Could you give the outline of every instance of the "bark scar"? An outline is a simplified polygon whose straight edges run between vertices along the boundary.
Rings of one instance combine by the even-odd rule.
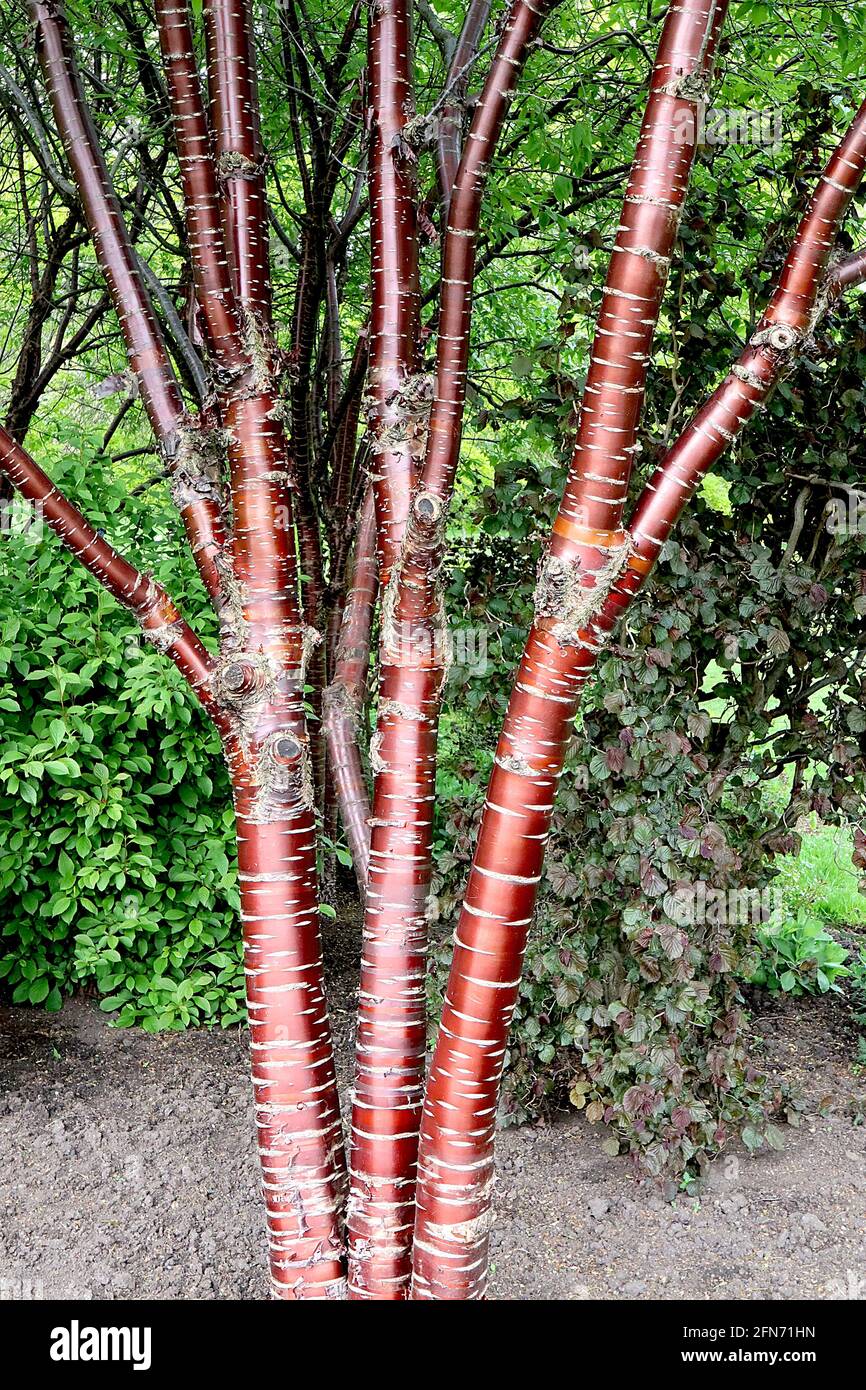
[[[590,629],[594,620],[601,612],[613,587],[625,568],[632,552],[632,543],[626,535],[621,543],[609,547],[602,565],[595,571],[587,571],[577,557],[566,559],[549,553],[541,565],[535,595],[535,606],[538,617],[557,620],[551,631],[561,647],[580,645],[581,635]],[[586,578],[592,581],[589,587],[585,582]]]

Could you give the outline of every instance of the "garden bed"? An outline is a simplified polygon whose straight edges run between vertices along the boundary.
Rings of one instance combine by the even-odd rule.
[[[93,1001],[76,998],[55,1015],[24,1008],[0,1010],[0,1208],[9,1214],[0,1231],[0,1287],[5,1297],[84,1298],[258,1299],[267,1297],[245,1038],[241,1030],[156,1035],[110,1029]],[[729,1298],[780,1299],[866,1296],[866,1126],[866,1085],[850,1066],[857,1047],[850,1012],[839,995],[816,998],[755,1000],[762,1065],[800,1090],[806,1103],[801,1128],[786,1130],[786,1150],[749,1156],[738,1146],[715,1163],[708,1191],[700,1199],[683,1194],[672,1204],[634,1182],[629,1162],[602,1154],[599,1133],[575,1113],[534,1128],[506,1131],[501,1138],[492,1292],[498,1298]],[[335,983],[333,1016],[343,1083],[347,1085],[353,980],[346,968]]]

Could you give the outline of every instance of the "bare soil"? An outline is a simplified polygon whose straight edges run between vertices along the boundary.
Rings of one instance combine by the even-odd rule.
[[[24,1008],[0,1010],[0,1297],[199,1299],[264,1299],[263,1226],[257,1188],[245,1035],[241,1030],[160,1035],[111,1029],[93,1002],[79,998],[55,1016]],[[680,1196],[672,1203],[636,1183],[629,1162],[601,1154],[599,1133],[576,1114],[501,1135],[492,1296],[502,1299],[812,1299],[866,1297],[866,1085],[852,1070],[855,1042],[845,1001],[830,997],[797,1001],[758,1000],[756,1022],[763,1065],[798,1088],[807,1102],[802,1126],[788,1131],[786,1151],[752,1156],[737,1147],[717,1161],[703,1197]],[[333,1015],[343,1082],[347,1083],[353,980],[346,966],[337,975]]]

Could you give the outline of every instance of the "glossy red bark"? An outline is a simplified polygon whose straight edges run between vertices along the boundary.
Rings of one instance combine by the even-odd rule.
[[[272,303],[269,258],[268,219],[256,73],[252,42],[252,20],[249,0],[204,0],[209,87],[216,156],[216,173],[222,193],[223,222],[235,293],[248,312],[263,325],[270,322]]]
[[[866,168],[866,104],[823,177],[788,258],[778,287],[749,347],[728,378],[686,430],[644,491],[628,533],[580,529],[570,509],[585,487],[588,468],[602,479],[599,517],[619,523],[620,511],[613,480],[629,467],[621,449],[616,469],[587,463],[580,445],[550,550],[555,558],[574,557],[570,571],[561,564],[542,575],[536,620],[527,642],[498,748],[457,937],[444,1010],[427,1089],[420,1153],[414,1293],[421,1298],[475,1298],[484,1297],[496,1110],[508,1030],[517,997],[523,954],[537,895],[554,798],[580,693],[610,632],[646,578],[666,537],[703,473],[744,427],[810,326],[838,228]]]
[[[344,1293],[342,1219],[344,1176],[341,1123],[323,981],[316,870],[316,834],[311,751],[304,707],[305,674],[312,638],[299,609],[294,533],[286,506],[286,442],[274,394],[241,386],[225,396],[223,419],[228,438],[234,525],[231,554],[233,576],[239,597],[236,622],[224,660],[222,689],[235,723],[235,738],[225,743],[235,802],[254,1089],[274,1292],[283,1298],[339,1298]]]
[[[547,7],[543,0],[512,0],[461,158],[461,78],[442,101],[437,157],[446,216],[435,384],[420,375],[415,159],[405,134],[413,112],[411,30],[407,0],[379,0],[369,8],[369,82],[373,307],[369,338],[373,494],[357,528],[354,577],[337,652],[328,728],[348,837],[361,870],[369,854],[353,1131],[350,1282],[354,1298],[405,1298],[415,1222],[414,1294],[421,1299],[483,1297],[495,1117],[502,1063],[557,785],[579,695],[607,638],[638,591],[700,477],[745,425],[832,297],[866,278],[866,252],[847,258],[823,278],[843,214],[866,163],[866,107],[821,182],[765,316],[734,370],[680,438],[645,489],[627,531],[623,517],[652,342],[694,154],[697,106],[704,97],[728,0],[677,0],[666,21],[601,311],[572,470],[539,583],[537,610],[503,729],[464,907],[424,1112],[417,1224],[414,1204],[425,1038],[424,957],[439,704],[447,663],[438,573],[462,430],[478,224],[485,179],[510,96]],[[303,703],[322,579],[317,524],[288,447],[274,372],[264,156],[260,132],[250,0],[204,0],[212,132],[204,109],[186,0],[156,0],[157,16],[178,151],[196,299],[216,393],[203,421],[186,412],[87,111],[68,28],[51,0],[31,0],[52,105],[153,430],[175,475],[174,494],[220,620],[220,653],[212,658],[161,589],[116,553],[2,429],[0,471],[43,511],[47,523],[109,591],[136,614],[149,640],[177,664],[220,729],[234,792],[256,1116],[275,1294],[285,1298],[341,1298],[345,1292],[345,1180],[340,1116],[323,982],[317,887],[313,760]],[[293,430],[305,471],[315,450],[306,432],[307,385],[324,282],[330,324],[329,419],[337,415],[340,369],[336,281],[314,236],[304,235],[293,338]],[[385,580],[372,827],[354,725],[363,697],[376,592],[376,547]],[[333,505],[347,521],[353,509],[359,383],[339,432]],[[455,79],[479,43],[489,5],[472,0],[448,78]],[[296,536],[310,584],[301,596]],[[223,463],[228,471],[231,508],[223,507]],[[291,41],[305,42],[292,8]]]
[[[728,9],[728,0],[685,0],[668,11],[651,80],[650,91],[607,278],[585,387],[577,444],[557,522],[557,536],[566,540],[570,526],[614,532],[619,527],[632,469],[653,339],[695,156],[701,107],[708,95],[718,40]]]
[[[547,4],[513,0],[478,102],[454,184],[445,233],[436,380],[422,473],[383,594],[377,726],[370,752],[375,776],[359,1002],[348,1216],[350,1298],[400,1299],[407,1295],[410,1274],[416,1164],[426,1045],[426,910],[430,881],[439,707],[447,669],[447,637],[438,575],[443,559],[444,522],[459,454],[465,396],[476,241],[485,179],[510,100]],[[396,532],[386,530],[385,556],[393,550]],[[403,397],[404,433],[410,426]]]
[[[203,582],[212,598],[219,598],[221,585],[218,563],[227,537],[217,488],[208,480],[204,485],[186,486],[184,430],[188,423],[182,399],[146,289],[142,283],[134,253],[84,96],[74,54],[74,43],[64,16],[53,0],[29,0],[36,25],[39,55],[54,115],[75,180],[100,267],[106,281],[128,350],[129,364],[155,436],[169,467],[181,478],[180,510]]]

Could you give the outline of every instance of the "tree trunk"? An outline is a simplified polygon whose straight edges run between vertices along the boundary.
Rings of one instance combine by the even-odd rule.
[[[522,959],[537,894],[554,797],[579,696],[612,629],[647,576],[666,538],[701,476],[740,431],[802,342],[813,320],[822,279],[842,219],[866,167],[866,103],[824,176],[786,263],[777,292],[740,362],[668,455],[640,498],[629,533],[586,534],[574,564],[560,539],[576,540],[575,499],[598,490],[600,513],[584,512],[588,522],[619,522],[629,461],[616,435],[616,459],[603,451],[588,464],[582,458],[588,429],[582,424],[575,462],[554,531],[551,554],[542,570],[536,601],[537,618],[526,646],[497,752],[457,937],[445,1007],[428,1083],[420,1152],[414,1288],[416,1297],[476,1298],[484,1296],[495,1118],[507,1034],[517,997]],[[605,349],[609,361],[617,361],[615,342]],[[605,416],[608,433],[616,406]]]
[[[554,796],[576,707],[578,639],[623,567],[628,551],[621,523],[652,343],[696,147],[698,107],[707,92],[716,43],[727,5],[713,0],[686,0],[668,11],[652,76],[651,92],[625,200],[593,349],[573,465],[536,596],[537,621],[530,634],[501,736],[458,933],[445,1007],[427,1088],[420,1155],[413,1291],[415,1298],[483,1298],[486,1289],[488,1224],[493,1178],[493,1136],[507,1030],[517,993],[523,947],[535,900]],[[502,975],[498,955],[506,955],[511,973]],[[499,951],[488,959],[486,952],[494,937]],[[501,936],[520,949],[506,951]]]
[[[398,426],[411,454],[415,438],[426,442],[424,461],[402,534],[379,519],[380,540],[385,537],[377,725],[370,751],[375,780],[358,1020],[349,1213],[350,1297],[400,1299],[409,1293],[416,1167],[426,1048],[426,910],[430,883],[439,711],[447,670],[447,636],[443,592],[438,578],[444,558],[444,530],[459,454],[465,401],[476,240],[486,176],[514,88],[548,5],[513,1],[474,116],[449,203],[444,249],[436,380],[428,431],[423,428],[424,391],[401,395],[402,422]],[[376,316],[371,343],[371,373],[376,371]]]
[[[158,16],[185,194],[187,233],[195,283],[214,358],[218,427],[186,412],[134,255],[81,88],[68,28],[53,6],[34,0],[41,59],[56,118],[74,173],[94,243],[129,349],[130,365],[158,442],[173,473],[173,496],[184,518],[199,571],[220,617],[220,654],[210,675],[211,703],[223,741],[235,802],[254,1087],[274,1290],[283,1297],[340,1297],[344,1291],[342,1221],[344,1174],[341,1125],[323,983],[316,874],[316,841],[309,740],[304,713],[304,678],[315,637],[301,615],[290,491],[291,464],[274,381],[263,163],[248,11],[225,0],[208,0],[206,7],[210,85],[220,186],[201,161],[206,125],[187,14],[180,0],[162,5]],[[226,451],[232,507],[229,535],[221,471]]]

